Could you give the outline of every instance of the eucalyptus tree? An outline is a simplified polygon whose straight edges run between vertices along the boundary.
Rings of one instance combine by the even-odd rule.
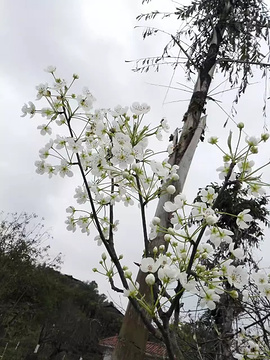
[[[182,191],[187,173],[197,144],[204,130],[206,106],[210,87],[215,71],[223,73],[229,80],[231,86],[239,85],[238,93],[235,102],[244,93],[255,68],[259,68],[264,76],[266,75],[265,69],[270,66],[268,61],[269,55],[269,31],[270,23],[269,10],[265,2],[261,0],[193,0],[189,5],[177,6],[174,12],[168,13],[156,11],[138,16],[138,20],[152,20],[158,17],[171,17],[186,25],[174,34],[169,35],[169,40],[162,53],[158,56],[136,61],[136,71],[147,71],[152,67],[157,70],[160,65],[168,60],[176,67],[180,64],[180,58],[185,57],[185,66],[188,76],[198,75],[186,113],[182,114],[182,121],[178,127],[183,129],[180,134],[176,129],[173,137],[174,151],[170,158],[171,163],[179,166],[181,176],[175,184],[177,192],[172,195],[161,195],[155,215],[161,219],[161,226],[167,229],[170,225],[170,215],[163,210],[164,203]],[[143,359],[148,332],[138,312],[129,303],[119,337],[119,341],[114,353],[114,359],[118,360],[127,359]],[[144,256],[153,254],[153,250],[156,246],[167,245],[162,236],[158,236],[155,240],[151,241],[148,248],[149,253]],[[137,279],[146,298],[149,294],[149,287],[145,285],[145,274],[139,271]],[[143,34],[144,38],[153,35],[157,35],[160,30],[153,27],[147,27]],[[178,55],[175,60],[172,52],[177,47]],[[148,3],[152,0],[144,0],[143,3]]]

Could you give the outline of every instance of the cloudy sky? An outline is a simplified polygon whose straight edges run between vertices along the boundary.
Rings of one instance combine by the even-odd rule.
[[[80,92],[83,86],[88,86],[96,98],[96,107],[113,107],[118,104],[124,106],[136,101],[148,103],[152,108],[146,120],[156,125],[165,115],[173,128],[181,126],[181,120],[187,108],[189,93],[173,89],[167,90],[166,86],[179,87],[179,83],[184,83],[192,89],[192,82],[186,83],[184,72],[180,68],[175,71],[169,66],[163,67],[159,73],[149,71],[146,75],[132,72],[133,63],[125,61],[161,54],[163,47],[168,39],[166,35],[159,36],[143,41],[141,36],[142,28],[133,28],[141,24],[136,22],[136,16],[148,9],[138,0],[79,0],[48,0],[44,1],[28,0],[2,0],[0,6],[0,36],[1,46],[0,71],[1,75],[0,90],[1,115],[0,124],[0,177],[1,181],[0,194],[1,208],[5,213],[26,211],[30,213],[34,212],[45,219],[45,226],[55,238],[50,243],[53,256],[61,251],[64,262],[61,271],[82,280],[97,280],[101,292],[121,303],[118,295],[113,295],[106,280],[99,275],[93,274],[91,269],[97,265],[102,251],[91,238],[78,233],[72,234],[66,231],[64,222],[66,217],[65,208],[74,203],[73,196],[74,188],[81,183],[78,178],[64,179],[56,178],[52,179],[36,174],[34,164],[38,157],[38,151],[49,140],[41,137],[37,128],[43,121],[36,116],[32,119],[20,117],[22,105],[26,102],[35,100],[36,94],[35,86],[41,83],[50,82],[50,76],[42,70],[49,65],[56,65],[58,76],[70,79],[74,72],[80,75],[76,90]],[[240,102],[235,122],[245,121],[247,134],[259,136],[264,130],[264,125],[270,126],[268,111],[266,120],[262,115],[264,83],[259,74],[254,77],[254,83]],[[192,200],[197,188],[219,179],[215,170],[221,164],[222,156],[205,142],[199,145],[187,182],[186,191]],[[141,256],[142,242],[136,208],[124,211],[118,238],[118,246],[125,255],[126,262],[139,261]],[[231,120],[224,130],[223,125],[227,118],[226,114],[213,102],[207,109],[208,117],[206,139],[212,135],[220,135],[224,144],[230,129],[235,130],[235,123]],[[216,96],[223,108],[229,113],[235,92],[231,91]],[[213,94],[230,88],[227,80],[217,75],[213,88]],[[171,9],[175,5],[173,1],[152,1],[152,9]],[[176,22],[159,21],[156,25],[168,31],[176,31],[181,25]],[[269,159],[269,153],[265,149],[260,161]],[[270,177],[269,169],[266,173],[266,182]]]

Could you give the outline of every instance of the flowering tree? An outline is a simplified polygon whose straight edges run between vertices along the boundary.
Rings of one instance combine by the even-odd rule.
[[[161,12],[157,10],[149,13],[138,15],[137,20],[153,21],[157,18],[175,18],[179,23],[178,30],[173,34],[168,33],[153,26],[147,26],[143,32],[143,39],[161,32],[167,34],[169,39],[161,54],[136,61],[135,71],[147,71],[151,68],[159,70],[160,65],[164,63],[171,64],[175,69],[180,67],[185,69],[188,79],[193,79],[195,86],[186,113],[182,115],[181,132],[180,137],[176,132],[174,138],[175,150],[170,163],[179,166],[181,177],[177,185],[176,194],[183,191],[184,182],[192,157],[198,133],[203,133],[205,122],[205,113],[208,100],[216,100],[209,96],[209,91],[214,75],[218,71],[224,74],[231,86],[239,86],[235,102],[243,95],[253,74],[254,66],[264,69],[263,76],[267,74],[269,47],[269,11],[263,0],[217,0],[213,1],[203,0],[194,0],[188,5],[182,6],[178,4],[173,12]],[[136,313],[131,305],[127,310],[119,338],[123,339],[124,347],[119,340],[115,353],[116,360],[125,360],[137,351],[137,359],[142,359],[143,349],[146,343],[147,332]],[[170,227],[170,218],[162,211],[166,196],[159,203],[156,213],[164,227]],[[145,296],[149,295],[149,289],[144,287],[144,275],[139,271],[137,279]],[[153,244],[152,248],[157,244],[167,246],[162,237],[158,236]],[[152,0],[143,0],[144,4]],[[262,49],[267,49],[264,54]]]
[[[93,109],[94,97],[86,87],[81,94],[73,94],[71,88],[78,75],[74,74],[70,83],[56,76],[56,68],[51,66],[46,69],[53,77],[53,85],[45,83],[37,86],[37,100],[45,100],[48,106],[37,108],[32,101],[22,107],[23,116],[40,114],[46,121],[38,127],[42,136],[54,136],[39,152],[40,159],[35,163],[37,174],[46,174],[51,178],[58,175],[63,178],[72,176],[75,168],[81,175],[82,183],[75,188],[75,198],[79,207],[67,207],[67,230],[74,232],[78,229],[83,233],[93,236],[91,226],[96,232],[94,239],[98,245],[104,246],[104,253],[95,271],[107,277],[113,290],[123,293],[127,297],[149,331],[165,343],[169,359],[174,359],[179,353],[175,335],[179,326],[182,298],[187,293],[197,296],[201,307],[214,311],[224,293],[239,301],[249,301],[249,282],[257,289],[259,297],[270,298],[270,284],[267,277],[263,285],[256,269],[249,272],[243,261],[246,255],[242,247],[234,241],[235,233],[219,223],[224,215],[228,216],[239,231],[248,229],[253,219],[250,208],[243,207],[239,212],[226,213],[221,205],[227,190],[234,186],[236,192],[245,189],[247,200],[262,196],[268,184],[261,178],[261,171],[268,163],[256,168],[253,160],[259,149],[269,138],[269,134],[263,134],[259,137],[247,137],[243,140],[243,123],[238,124],[239,134],[234,146],[231,132],[228,138],[228,149],[220,149],[217,137],[209,138],[209,144],[222,150],[223,164],[218,170],[221,183],[219,187],[209,186],[200,190],[198,199],[194,202],[188,200],[184,194],[177,191],[182,170],[176,165],[172,165],[171,160],[178,150],[172,143],[163,150],[165,160],[160,160],[160,150],[157,154],[151,147],[151,138],[156,137],[160,140],[162,133],[170,131],[165,118],[153,128],[144,121],[151,108],[146,104],[133,103],[131,107],[117,106],[113,109]],[[139,266],[145,278],[145,284],[149,289],[149,295],[145,296],[125,261],[124,249],[119,253],[117,249],[117,230],[121,223],[115,216],[115,210],[121,202],[127,207],[137,204],[142,226],[143,257]],[[241,337],[230,342],[232,354],[236,359],[259,358],[262,352],[260,347],[244,346]],[[165,227],[159,216],[153,217],[148,228],[147,204],[161,198],[166,200],[161,207],[171,225]],[[223,257],[218,263],[214,261],[214,254],[222,247]],[[58,125],[60,134],[53,135]],[[157,238],[162,238],[164,243],[155,242]]]

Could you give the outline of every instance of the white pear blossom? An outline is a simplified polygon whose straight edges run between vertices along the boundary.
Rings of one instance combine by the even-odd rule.
[[[44,69],[44,71],[50,73],[54,73],[56,71],[56,67],[52,65],[49,65],[48,67]]]
[[[157,263],[161,265],[160,266],[164,267],[165,265],[169,265],[171,264],[171,260],[169,256],[168,258],[168,256],[164,254],[160,254],[157,260]]]
[[[128,289],[124,289],[123,295],[126,297],[136,297],[136,296],[138,293],[139,288],[139,284],[137,281],[135,284],[130,281],[128,283]]]
[[[263,286],[261,286],[259,290],[260,290],[262,296],[265,296],[269,301],[270,299],[270,284],[268,284],[270,283],[266,284]]]
[[[56,143],[56,149],[61,149],[65,147],[67,143],[67,138],[59,136],[60,135],[57,135],[55,140],[54,141],[55,145]]]
[[[219,179],[224,180],[226,176],[227,176],[230,169],[230,163],[226,162],[225,161],[224,165],[216,169],[216,171],[220,172],[219,175]],[[233,172],[232,173],[229,180],[233,181],[234,180],[236,179],[236,174],[237,173]]]
[[[61,177],[65,177],[66,176],[71,177],[73,176],[73,172],[70,170],[70,166],[68,162],[65,160],[61,160],[61,165],[60,165],[56,167]]]
[[[260,140],[260,139],[254,136],[250,136],[250,137],[247,136],[245,140],[248,145],[251,146],[257,146],[259,144]]]
[[[75,193],[74,197],[76,200],[78,204],[82,204],[86,203],[87,200],[88,202],[88,196],[85,190],[80,186],[79,186],[75,189]]]
[[[28,104],[24,104],[21,110],[22,110],[23,114],[22,116],[21,114],[21,117],[25,117],[28,113],[30,115],[30,119],[31,118],[35,115],[36,111],[35,105],[30,101],[28,102],[29,106],[26,105]]]
[[[249,185],[248,194],[253,196],[257,197],[265,195],[266,191],[265,190],[260,184],[254,183],[249,183]]]
[[[68,206],[70,207],[66,208],[66,212],[69,213],[74,214],[76,210],[75,209],[73,206]]]
[[[254,167],[255,162],[252,160],[244,160],[246,161],[239,162],[238,165],[240,171],[244,173],[249,174],[252,170],[253,165]]]
[[[63,79],[57,78],[54,83],[53,86],[56,91],[65,90],[66,86],[67,85],[65,80]]]
[[[132,112],[136,115],[139,115],[148,113],[150,110],[150,106],[145,103],[139,104],[141,103],[135,102],[134,102],[130,108]]]
[[[161,121],[161,125],[163,130],[168,133],[170,129],[170,127],[166,118],[163,118]]]
[[[234,244],[232,242],[229,246],[229,249],[232,254],[233,254],[235,258],[240,259],[240,260],[245,258],[244,250],[241,248],[234,248]]]
[[[40,161],[36,161],[35,164],[36,168],[37,166],[36,173],[37,173],[41,175],[45,174],[46,170],[46,164],[44,160]]]
[[[188,255],[188,251],[187,247],[185,243],[180,243],[177,246],[176,251],[177,257],[178,255],[179,259],[181,259],[185,261],[187,259]]]
[[[228,280],[229,284],[234,286],[238,289],[242,289],[248,282],[248,276],[246,268],[239,266],[236,267],[231,265],[231,266],[228,267],[226,276]]]
[[[175,280],[177,275],[177,273],[176,269],[168,265],[164,265],[164,266],[159,268],[158,273],[158,277],[161,281],[165,283],[169,283]]]
[[[231,263],[234,261],[232,259],[228,259],[226,260],[221,264],[220,268],[220,272],[222,276],[227,276],[230,268],[232,267]]]
[[[210,208],[209,208],[205,210],[204,214],[206,223],[211,226],[217,223],[219,219],[214,210]]]
[[[87,233],[88,236],[90,233],[89,226],[90,224],[89,217],[84,216],[80,216],[77,222],[77,225],[81,228],[81,232],[83,233]]]
[[[125,194],[122,198],[123,202],[124,200],[124,204],[127,208],[130,204],[131,206],[134,205],[134,202],[132,198],[132,197],[127,194]]]
[[[104,243],[102,241],[100,235],[96,235],[98,236],[95,236],[94,241],[97,241],[97,245],[100,246]]]
[[[217,197],[217,192],[216,194],[214,188],[210,187],[210,186],[205,189],[203,189],[200,191],[201,201],[209,204],[212,205],[214,201]]]
[[[174,150],[174,145],[173,144],[169,144],[167,148],[167,151],[170,156],[173,152]]]
[[[181,216],[178,212],[174,212],[172,215],[171,219],[170,220],[171,224],[174,225],[174,229],[176,230],[180,230],[184,222],[183,216]]]
[[[61,113],[55,121],[55,123],[59,126],[61,126],[66,123],[66,119],[65,118]]]
[[[54,110],[50,109],[52,108],[47,107],[46,108],[42,108],[41,111],[42,118],[43,117],[47,117],[45,118],[50,119],[54,113]]]
[[[268,281],[269,279],[266,273],[261,270],[257,271],[259,272],[254,273],[252,277],[255,282],[255,283],[258,287],[260,291],[261,290],[266,286],[264,285],[268,285]]]
[[[111,160],[111,161],[114,166],[118,165],[121,169],[125,169],[135,161],[135,159],[133,155],[132,154],[132,149],[128,146],[114,146],[112,150],[113,156],[113,157]]]
[[[210,227],[212,228],[206,230],[205,234],[208,236],[210,235],[210,241],[217,247],[219,246],[221,242],[225,242],[229,244],[233,241],[232,240],[231,236],[235,234],[231,231],[227,229],[223,229],[215,226],[216,227]]]
[[[46,83],[44,84],[38,84],[40,85],[36,86],[36,90],[38,90],[37,96],[37,100],[40,100],[42,97],[47,95],[48,91],[48,84]]]
[[[150,257],[146,257],[141,260],[141,263],[140,268],[142,272],[148,272],[155,273],[157,270],[159,266],[159,263],[154,260],[154,259]]]
[[[69,216],[65,222],[67,225],[66,229],[69,231],[75,232],[76,228],[76,223],[73,217],[74,216]]]
[[[160,128],[158,128],[156,132],[156,138],[160,141],[164,140],[163,139],[162,129]]]
[[[207,205],[203,202],[195,202],[192,209],[191,214],[195,219],[199,221],[204,219],[205,213],[205,212],[207,208]]]
[[[45,147],[39,150],[39,156],[41,159],[45,159],[49,157],[50,153],[49,149],[45,146]]]
[[[82,95],[78,95],[76,99],[78,103],[78,107],[79,106],[86,112],[87,112],[93,108],[93,102],[96,100],[90,92],[88,93],[86,89],[84,92],[86,94]]]
[[[46,164],[46,171],[48,174],[50,179],[53,175],[56,175],[57,174],[55,166],[53,166],[50,164]]]
[[[150,225],[149,240],[153,240],[157,237],[158,229],[158,224],[150,223]]]
[[[216,169],[219,173],[220,171],[219,176],[219,178],[222,180],[227,176],[228,172],[230,169],[230,164],[228,163],[224,163],[224,165]]]
[[[67,143],[67,148],[72,151],[72,152],[77,153],[83,150],[82,141],[83,140],[79,139],[75,140],[74,138],[68,138],[66,139]]]
[[[151,161],[150,165],[153,172],[160,177],[165,178],[167,178],[169,175],[171,167],[170,164],[162,162],[163,163],[154,160],[152,161]]]
[[[245,229],[249,227],[249,225],[247,223],[251,222],[253,219],[251,215],[249,214],[250,210],[251,209],[245,209],[237,215],[236,223],[239,227],[241,229]]]
[[[204,287],[200,292],[200,298],[201,296],[200,305],[202,307],[207,307],[211,310],[214,310],[216,307],[216,302],[218,302],[220,298],[221,297],[217,294],[216,293],[214,289],[212,289]]]
[[[52,134],[52,130],[51,127],[46,124],[42,124],[44,125],[40,125],[36,128],[39,129],[40,129],[40,134],[43,135],[49,134],[50,135]]]
[[[175,196],[174,201],[174,202],[169,201],[165,202],[164,206],[163,207],[166,212],[173,212],[177,210],[182,209],[186,202],[186,196],[183,194],[179,194]]]
[[[110,110],[111,115],[115,117],[116,117],[126,114],[128,110],[128,106],[124,107],[120,106],[122,105],[116,105],[118,106],[114,107],[114,110]]]

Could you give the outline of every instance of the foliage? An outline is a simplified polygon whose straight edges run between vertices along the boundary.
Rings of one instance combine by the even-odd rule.
[[[221,71],[227,76],[228,74],[231,85],[234,86],[240,83],[239,95],[244,92],[248,84],[249,79],[253,76],[253,65],[263,66],[267,66],[266,60],[268,59],[267,50],[264,54],[264,47],[269,48],[269,37],[270,19],[268,9],[266,3],[261,0],[214,0],[210,1],[204,0],[193,0],[190,5],[180,6],[176,7],[175,11],[171,13],[164,13],[157,11],[137,16],[137,20],[154,20],[157,16],[166,17],[172,17],[182,21],[183,24],[174,36],[169,34],[170,40],[163,50],[162,56],[137,61],[136,71],[147,71],[152,66],[158,68],[160,63],[164,62],[164,58],[170,60],[175,58],[172,49],[176,46],[180,52],[176,60],[169,62],[176,67],[182,56],[187,57],[186,65],[189,75],[200,70],[207,55],[209,46],[214,37],[225,38],[220,43],[216,64]],[[161,30],[155,28],[147,27],[143,34],[144,38],[155,34]]]

